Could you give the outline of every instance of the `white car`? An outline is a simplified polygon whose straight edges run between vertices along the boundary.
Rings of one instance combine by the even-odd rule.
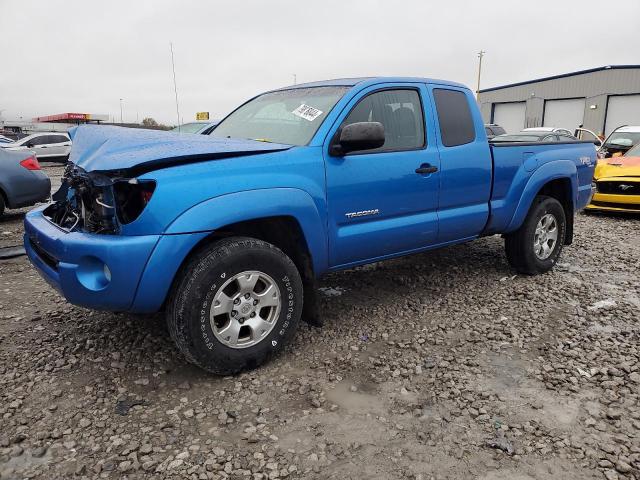
[[[33,134],[11,143],[0,144],[0,148],[14,151],[29,150],[35,153],[38,159],[51,158],[55,157],[62,158],[67,158],[70,152],[72,143],[70,138],[66,133],[56,132],[42,132]]]
[[[546,127],[530,127],[522,130],[522,132],[540,132],[559,133],[561,134],[573,136],[572,132],[564,128]]]

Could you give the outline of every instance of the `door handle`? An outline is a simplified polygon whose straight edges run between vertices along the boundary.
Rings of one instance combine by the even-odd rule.
[[[429,174],[434,173],[438,171],[438,168],[427,163],[425,163],[415,170],[415,173],[420,174]]]

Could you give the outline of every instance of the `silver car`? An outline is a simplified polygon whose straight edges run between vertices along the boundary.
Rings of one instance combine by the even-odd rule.
[[[522,132],[545,133],[549,133],[550,134],[555,133],[565,135],[573,136],[573,133],[569,130],[564,128],[548,127],[530,127],[528,128],[523,128]]]
[[[71,148],[72,142],[68,135],[62,132],[45,132],[32,134],[12,143],[0,144],[0,148],[11,151],[30,151],[34,152],[37,158],[42,159],[57,158],[65,160],[68,158]]]
[[[212,121],[199,121],[183,124],[170,130],[170,131],[178,133],[186,133],[208,135],[217,126],[220,121],[218,120],[214,120]]]
[[[51,183],[49,178],[41,169],[35,156],[29,152],[14,152],[0,149],[0,217],[4,212],[5,208],[21,208],[45,201],[50,197]]]

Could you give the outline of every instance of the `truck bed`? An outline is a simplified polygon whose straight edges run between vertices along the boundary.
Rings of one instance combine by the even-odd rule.
[[[584,208],[588,202],[591,192],[591,177],[590,168],[595,162],[596,156],[595,147],[591,141],[570,141],[568,142],[489,142],[493,161],[493,182],[490,203],[490,218],[484,234],[510,233],[512,225],[519,224],[514,217],[520,203],[530,200],[522,192],[533,192],[534,197],[538,190],[525,187],[539,180],[546,182],[573,172],[578,184],[573,186],[576,193],[573,199],[575,210]]]

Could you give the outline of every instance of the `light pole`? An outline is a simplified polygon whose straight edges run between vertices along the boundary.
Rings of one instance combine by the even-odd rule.
[[[484,56],[486,52],[482,50],[478,53],[479,62],[478,69],[477,86],[476,95],[476,99],[478,99],[479,95],[481,76],[482,62],[483,56]]]
[[[123,121],[123,100],[124,99],[120,98],[120,122],[122,125]]]
[[[170,43],[171,58],[172,66],[173,78],[175,98],[176,107],[176,111],[178,124],[178,131],[181,132],[181,123],[180,118],[178,98],[176,78],[175,69],[174,55],[172,43],[171,41]]]

